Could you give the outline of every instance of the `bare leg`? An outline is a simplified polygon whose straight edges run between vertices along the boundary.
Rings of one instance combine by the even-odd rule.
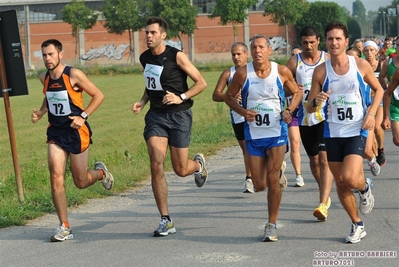
[[[292,126],[288,128],[290,145],[290,158],[295,172],[297,176],[301,174],[301,166],[300,145],[300,136],[299,127],[297,126]]]
[[[238,142],[243,154],[244,161],[246,174],[247,177],[252,177],[250,167],[249,159],[249,155],[246,149],[245,142],[245,140],[239,140]]]
[[[337,189],[338,196],[342,204],[352,221],[353,222],[358,222],[362,220],[359,216],[355,197],[351,190],[353,189],[364,190],[366,186],[362,166],[363,158],[357,155],[349,155],[345,157],[344,162],[330,162],[329,165],[332,172],[334,176],[336,181]]]
[[[333,180],[334,178],[332,173],[330,170],[329,165],[327,159],[327,153],[324,151],[320,151],[319,154],[319,158],[320,178],[320,184],[319,182],[320,188],[320,202],[326,204],[327,204],[328,199],[330,196]]]
[[[266,167],[267,173],[266,178],[268,187],[268,191],[267,196],[268,204],[269,222],[276,224],[280,205],[282,197],[282,193],[279,182],[280,176],[280,170],[282,163],[284,159],[285,150],[285,146],[281,146],[277,147],[274,147],[266,151]]]
[[[148,139],[147,142],[148,151],[150,159],[151,176],[151,180],[152,188],[156,203],[159,211],[161,215],[168,215],[168,186],[164,174],[164,163],[166,155],[168,144],[168,139],[165,137],[159,137],[153,136]]]
[[[67,199],[64,185],[65,173],[66,166],[68,157],[68,153],[57,145],[53,144],[48,144],[48,165],[50,173],[50,178],[52,193],[52,197],[53,201],[60,223],[68,222],[67,207]]]

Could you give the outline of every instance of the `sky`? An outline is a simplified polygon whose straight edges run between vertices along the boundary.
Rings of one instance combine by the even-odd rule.
[[[370,10],[374,11],[378,10],[378,8],[382,6],[384,7],[390,5],[392,2],[392,0],[361,0],[361,1],[365,7],[366,11],[366,13]],[[314,2],[318,1],[325,2],[334,2],[341,6],[342,6],[346,7],[352,14],[352,5],[354,1],[355,0],[334,0],[336,1],[330,0],[306,0],[309,2]]]

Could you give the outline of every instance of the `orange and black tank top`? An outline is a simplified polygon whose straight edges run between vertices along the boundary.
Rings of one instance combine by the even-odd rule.
[[[46,73],[43,92],[46,97],[48,112],[48,120],[51,125],[56,127],[65,128],[70,127],[71,121],[68,116],[79,116],[83,110],[82,89],[75,90],[71,84],[70,79],[70,73],[71,67],[66,66],[63,71],[62,75],[57,79],[54,80],[50,77],[49,72]]]

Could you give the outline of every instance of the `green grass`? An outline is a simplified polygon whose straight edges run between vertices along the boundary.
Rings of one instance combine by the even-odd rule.
[[[89,121],[93,131],[93,144],[90,148],[89,159],[90,167],[98,160],[103,160],[116,179],[115,186],[111,192],[104,190],[100,183],[83,190],[77,189],[73,184],[69,169],[66,175],[66,187],[69,206],[85,203],[86,199],[104,197],[114,193],[119,193],[137,186],[139,182],[149,179],[149,163],[146,146],[142,135],[144,124],[144,115],[148,107],[136,116],[131,110],[131,105],[142,97],[144,86],[144,78],[141,74],[117,75],[107,72],[107,75],[95,76],[88,73],[89,77],[105,94],[105,100],[96,112],[90,116]],[[47,116],[34,125],[30,120],[32,108],[39,108],[43,100],[42,87],[38,79],[28,79],[29,95],[10,98],[12,114],[25,199],[24,203],[19,203],[18,198],[6,121],[4,112],[0,117],[0,126],[3,130],[0,139],[0,228],[16,225],[23,225],[30,219],[34,219],[46,213],[54,212],[54,208],[52,203],[47,165],[47,153],[46,136]],[[190,150],[190,158],[197,152],[201,152],[208,156],[213,154],[223,147],[236,144],[229,118],[227,106],[223,103],[214,103],[211,96],[221,70],[215,71],[201,71],[208,84],[208,88],[201,94],[194,98],[195,102],[193,109],[194,121]],[[165,164],[166,169],[171,170],[169,154]],[[0,112],[5,111],[3,100],[0,100]],[[125,150],[133,155],[130,160],[125,155]],[[90,98],[85,97],[86,106]]]

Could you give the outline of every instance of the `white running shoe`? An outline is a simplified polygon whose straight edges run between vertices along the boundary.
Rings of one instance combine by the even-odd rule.
[[[106,190],[108,190],[112,189],[114,183],[114,179],[113,176],[108,170],[104,163],[100,161],[99,161],[95,163],[94,168],[96,170],[102,170],[104,173],[103,179],[101,180],[103,185]]]
[[[57,230],[56,234],[51,237],[51,242],[61,242],[65,240],[73,239],[72,229],[65,227],[66,226],[62,223],[57,229]]]
[[[358,190],[360,198],[360,203],[359,208],[362,214],[367,214],[371,212],[374,206],[374,197],[372,193],[373,183],[372,179],[370,178],[366,178],[366,182],[368,185],[368,190],[362,194],[360,190],[359,192]]]
[[[244,189],[243,193],[254,193],[254,186],[251,178],[247,178],[244,183]]]
[[[376,161],[373,161],[369,162],[369,164],[370,170],[373,175],[374,176],[378,176],[380,173],[380,166]]]
[[[364,225],[362,226],[357,225],[356,223],[352,223],[351,227],[351,231],[349,235],[346,238],[346,242],[349,243],[357,243],[361,241],[361,238],[364,238],[366,235],[367,234],[365,230],[364,229]]]
[[[195,172],[194,174],[195,182],[197,186],[198,187],[202,187],[206,182],[208,177],[208,173],[205,165],[206,165],[205,159],[203,154],[199,153],[195,155],[194,160],[200,163],[201,168],[200,170]]]
[[[264,236],[262,240],[262,242],[276,242],[278,239],[277,234],[277,230],[276,225],[271,223],[267,223],[265,226],[264,232]]]
[[[296,178],[296,183],[292,186],[297,187],[303,187],[305,184],[302,176],[300,175],[299,174]]]

